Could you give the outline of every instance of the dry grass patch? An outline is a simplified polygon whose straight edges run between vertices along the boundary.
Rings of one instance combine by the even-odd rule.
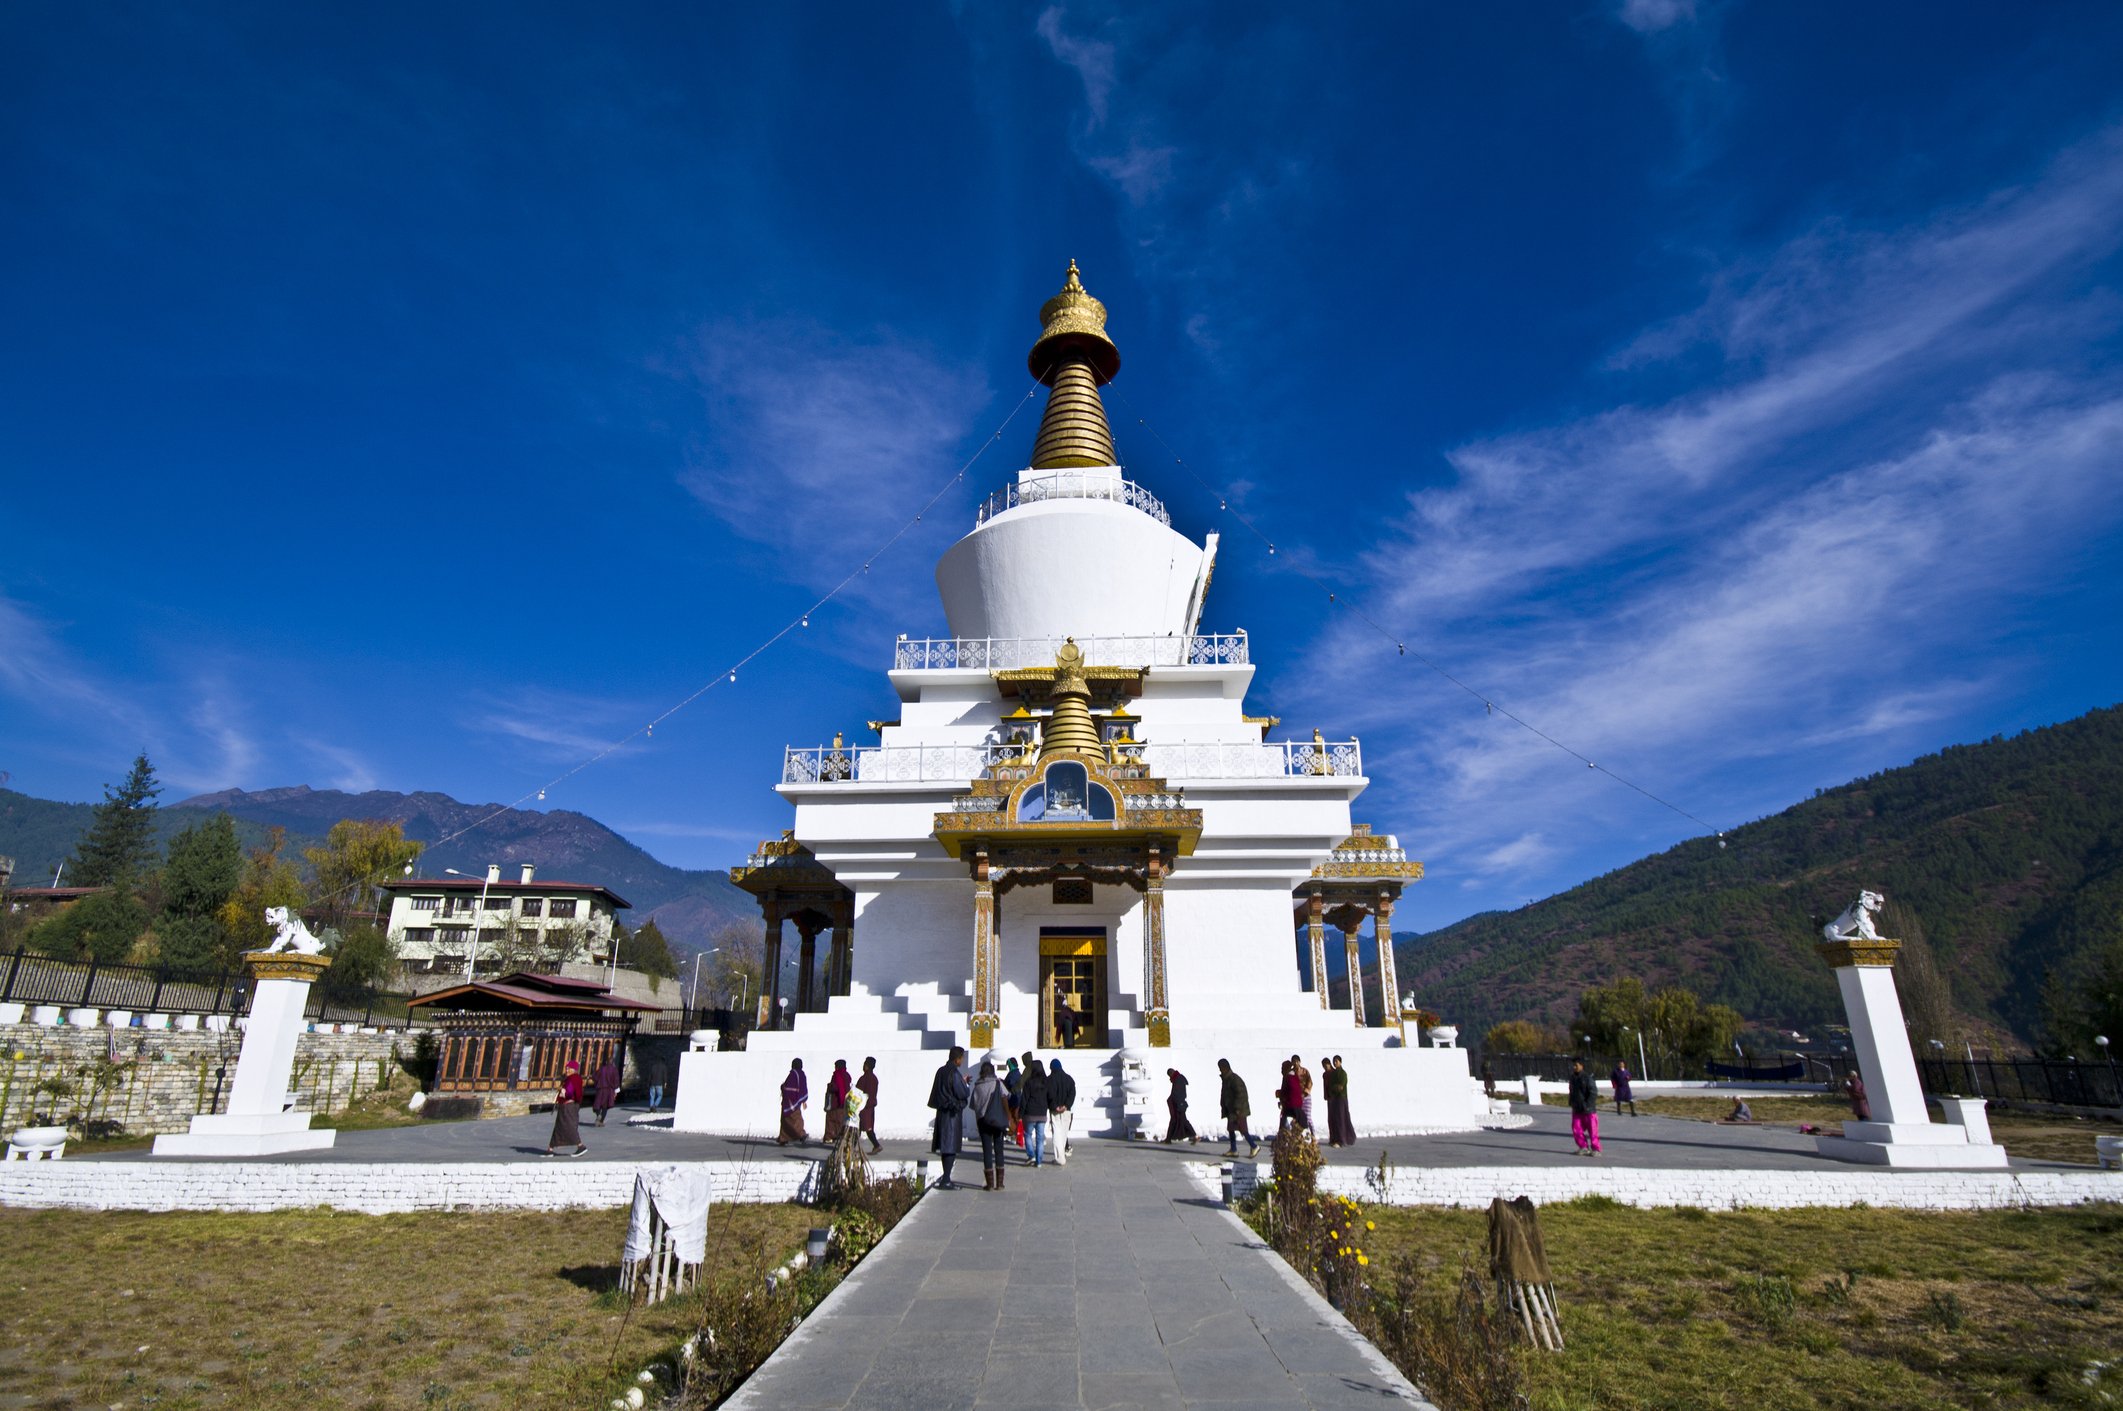
[[[1535,1411],[1763,1408],[2111,1407],[2123,1399],[2123,1206],[2020,1212],[1937,1213],[1861,1209],[1707,1213],[1695,1210],[1640,1210],[1597,1198],[1544,1208],[1541,1216],[1569,1349],[1559,1356],[1519,1353]],[[1484,1213],[1375,1208],[1372,1248],[1433,1296],[1449,1295],[1466,1268],[1486,1272]]]
[[[0,1407],[244,1408],[248,1411],[313,1411],[317,1408],[579,1408],[605,1405],[649,1361],[669,1354],[700,1322],[699,1300],[690,1295],[632,1312],[615,1289],[626,1211],[457,1213],[365,1216],[319,1211],[245,1215],[0,1210],[0,1245],[10,1253],[0,1287],[7,1336],[0,1340]],[[798,1249],[816,1213],[793,1205],[717,1205],[710,1216],[710,1281],[753,1281]]]
[[[2013,1156],[2027,1159],[2087,1165],[2095,1164],[2094,1137],[2123,1133],[2123,1124],[2058,1113],[2020,1111],[1993,1106],[1988,1113],[1993,1137]],[[1804,1123],[1820,1126],[1827,1135],[1840,1135],[1842,1122],[1850,1116],[1849,1102],[1839,1096],[1818,1095],[1747,1097],[1758,1125],[1789,1128]],[[1722,1121],[1731,1110],[1731,1096],[1661,1096],[1640,1098],[1636,1104],[1637,1114],[1705,1121]],[[1625,1124],[1609,1131],[1626,1134],[1627,1114],[1616,1120],[1611,1099],[1602,1099],[1602,1121]],[[1565,1097],[1544,1094],[1544,1105],[1568,1105]],[[1937,1106],[1928,1109],[1933,1120],[1943,1120]]]

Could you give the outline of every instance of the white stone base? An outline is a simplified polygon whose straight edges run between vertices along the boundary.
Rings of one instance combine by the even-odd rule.
[[[187,1133],[158,1135],[152,1153],[158,1156],[208,1156],[231,1157],[260,1156],[332,1147],[337,1139],[335,1129],[310,1129],[310,1113],[283,1112],[274,1114],[223,1114],[194,1116]]]
[[[1817,1136],[1816,1149],[1824,1157],[1849,1163],[1915,1169],[2002,1169],[2010,1164],[2004,1146],[1990,1143],[1970,1143],[1961,1139],[1962,1128],[1940,1124],[1894,1124],[1850,1122],[1844,1129],[1882,1129],[1897,1134],[1884,1139]],[[1933,1135],[1939,1132],[1951,1134],[1946,1140]],[[1912,1135],[1900,1135],[1914,1128]]]

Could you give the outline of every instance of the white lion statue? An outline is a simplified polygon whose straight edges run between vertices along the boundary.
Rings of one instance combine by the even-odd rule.
[[[275,927],[277,933],[273,941],[264,948],[264,953],[287,952],[309,955],[322,954],[323,944],[288,907],[270,907],[265,912],[266,921]]]
[[[1857,901],[1822,929],[1824,936],[1829,942],[1843,942],[1880,939],[1872,917],[1883,905],[1882,895],[1869,890],[1862,890]]]

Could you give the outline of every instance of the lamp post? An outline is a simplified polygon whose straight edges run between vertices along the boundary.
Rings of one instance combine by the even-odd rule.
[[[481,888],[472,926],[469,930],[469,940],[465,976],[468,981],[474,977],[476,954],[479,941],[478,929],[485,916],[488,890],[498,869],[491,867],[481,881]],[[469,879],[470,875],[453,868],[443,868],[446,874]]]
[[[700,962],[708,955],[719,953],[722,947],[712,947],[696,954],[693,966],[692,982],[688,994],[688,1009],[697,1009],[699,970]]]
[[[1640,1028],[1624,1025],[1621,1031],[1625,1033],[1635,1032],[1640,1061],[1638,1076],[1643,1077],[1648,1076],[1642,1032]]]
[[[2097,1035],[2094,1041],[2099,1048],[2111,1076],[2111,1088],[2117,1088],[2115,1064],[2110,1049],[2110,1041],[2106,1035]],[[2111,1099],[2123,1098],[2123,1093],[2111,1092]]]

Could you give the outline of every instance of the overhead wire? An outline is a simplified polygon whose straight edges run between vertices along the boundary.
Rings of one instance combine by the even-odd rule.
[[[1397,656],[1411,658],[1483,705],[1487,714],[1501,715],[1540,740],[1664,808],[1714,834],[1723,848],[1725,832],[1696,814],[1593,759],[1501,703],[1490,693],[1475,687],[1423,652],[1410,647],[1405,637],[1378,620],[1356,600],[1317,575],[1291,554],[1278,555],[1276,542],[1242,510],[1233,508],[1229,490],[1212,484],[1184,460],[1127,397],[1116,387],[1112,388],[1138,426],[1151,436],[1182,472],[1218,503],[1219,511],[1233,519],[1256,538],[1284,571],[1296,574],[1324,593],[1330,606],[1350,612],[1395,648]]]
[[[1034,382],[1010,409],[988,438],[946,479],[913,514],[901,522],[892,534],[864,555],[860,563],[810,605],[686,696],[510,803],[498,806],[463,826],[424,844],[424,849],[442,847],[459,840],[524,805],[545,799],[548,793],[637,740],[651,738],[655,727],[669,720],[719,686],[736,683],[738,673],[793,632],[810,627],[810,618],[831,603],[906,535],[958,484],[1004,433],[1041,385]],[[372,885],[394,868],[382,868],[342,886],[318,901],[323,902]]]

